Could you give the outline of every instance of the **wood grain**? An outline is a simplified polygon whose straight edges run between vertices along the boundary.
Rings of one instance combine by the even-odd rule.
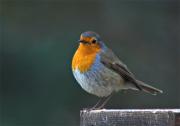
[[[104,109],[100,110],[92,110],[90,111],[86,110],[82,110],[80,113],[80,126],[180,126],[180,109],[144,109],[126,110],[109,110]]]

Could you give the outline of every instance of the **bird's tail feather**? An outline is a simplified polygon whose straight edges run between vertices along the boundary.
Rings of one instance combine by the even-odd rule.
[[[136,79],[137,84],[141,87],[139,88],[142,88],[142,91],[149,93],[153,95],[156,95],[158,93],[163,93],[163,91],[159,89],[156,88],[144,83],[144,82],[137,80]]]

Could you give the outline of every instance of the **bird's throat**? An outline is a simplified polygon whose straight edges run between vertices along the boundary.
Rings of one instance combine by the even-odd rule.
[[[73,58],[72,63],[72,69],[74,70],[78,69],[81,73],[87,72],[91,67],[93,64],[96,58],[96,56],[100,50],[100,49],[89,48],[88,46],[80,45]]]

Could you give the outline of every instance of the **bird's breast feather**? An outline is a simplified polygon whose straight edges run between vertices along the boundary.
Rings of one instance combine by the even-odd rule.
[[[76,52],[73,58],[72,65],[72,69],[74,70],[78,69],[81,73],[87,72],[92,66],[95,61],[97,53],[87,54],[89,55],[84,55],[79,52]]]

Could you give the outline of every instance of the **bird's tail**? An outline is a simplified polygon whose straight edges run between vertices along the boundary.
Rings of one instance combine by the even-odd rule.
[[[156,88],[144,83],[144,82],[137,80],[136,81],[138,85],[142,90],[143,91],[149,93],[153,95],[156,95],[158,93],[163,93],[163,91],[159,89]]]

